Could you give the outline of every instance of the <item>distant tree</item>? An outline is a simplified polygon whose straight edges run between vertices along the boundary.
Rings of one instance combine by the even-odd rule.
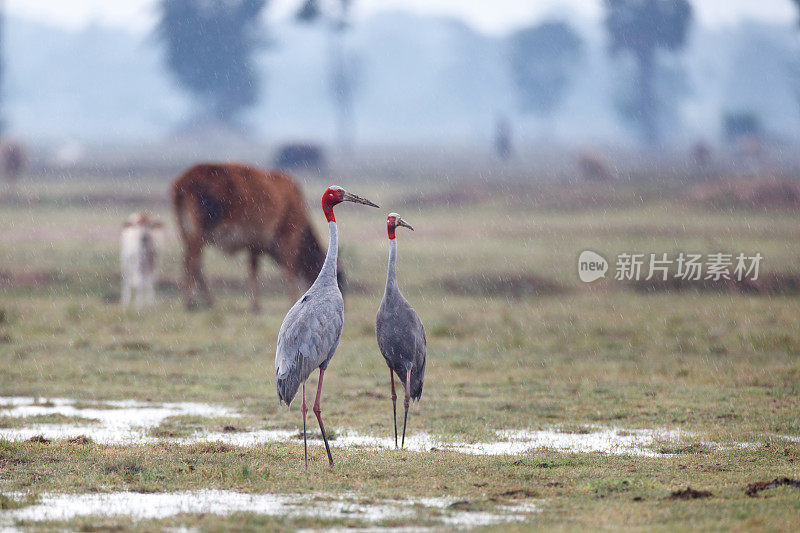
[[[5,132],[4,107],[5,99],[3,90],[6,72],[4,59],[5,55],[5,16],[6,12],[5,7],[5,0],[0,0],[0,136]]]
[[[789,62],[789,70],[795,82],[795,87],[800,87],[800,69],[800,65],[797,61]],[[796,88],[795,91],[798,101],[800,101],[800,88]],[[800,0],[792,0],[797,6],[798,10],[800,10]],[[798,21],[798,25],[800,25],[800,18]]]
[[[265,41],[259,34],[259,16],[266,4],[266,0],[160,0],[160,20],[156,33],[165,45],[167,66],[180,85],[198,100],[200,118],[230,125],[235,122],[241,112],[255,103],[259,95],[260,80],[253,66],[253,54]]]
[[[658,59],[657,54],[658,50],[677,51],[684,47],[692,15],[692,8],[687,0],[605,0],[607,10],[605,23],[610,39],[610,51],[612,55],[627,53],[634,57],[638,72],[635,90],[637,94],[630,106],[630,114],[638,124],[644,141],[650,145],[657,144],[661,139],[659,116],[659,103],[654,85],[658,74]]]
[[[330,0],[326,2],[319,0],[304,0],[296,14],[296,20],[303,23],[321,22],[326,24],[330,39],[329,47],[330,59],[329,84],[336,117],[336,134],[341,151],[348,152],[352,148],[354,133],[353,115],[354,101],[355,71],[353,59],[347,56],[344,45],[344,35],[350,27],[349,21],[353,0]]]
[[[570,26],[562,22],[546,22],[539,25],[517,31],[510,37],[510,62],[512,78],[516,87],[521,108],[526,112],[534,112],[540,115],[548,115],[562,102],[572,74],[582,56],[583,41]]]

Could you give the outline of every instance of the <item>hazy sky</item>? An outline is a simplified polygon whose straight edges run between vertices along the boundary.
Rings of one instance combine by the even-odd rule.
[[[420,13],[456,16],[485,33],[498,34],[527,23],[545,14],[575,11],[589,17],[596,18],[601,17],[603,0],[354,0],[358,17],[364,17],[385,9],[400,9]],[[155,17],[155,0],[6,0],[9,12],[15,15],[42,20],[70,28],[79,28],[93,21],[116,26],[123,26],[138,31],[145,31],[152,27]],[[717,27],[736,23],[746,18],[789,24],[798,19],[792,0],[691,0],[697,16],[706,25]],[[270,17],[283,17],[299,4],[301,0],[271,0]]]

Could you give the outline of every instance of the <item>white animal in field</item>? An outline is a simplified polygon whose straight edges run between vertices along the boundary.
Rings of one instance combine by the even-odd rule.
[[[145,305],[150,306],[155,304],[155,286],[158,276],[158,249],[156,232],[163,226],[160,221],[151,219],[146,213],[132,213],[123,225],[121,237],[121,270],[122,280],[121,301],[122,307],[129,307],[133,291],[135,291],[135,309],[140,309]]]

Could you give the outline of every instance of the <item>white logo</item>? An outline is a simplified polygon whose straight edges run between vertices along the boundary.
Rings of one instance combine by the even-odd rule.
[[[578,273],[581,281],[587,283],[592,282],[600,278],[604,277],[608,269],[609,265],[605,258],[593,251],[587,250],[581,253],[578,260]]]

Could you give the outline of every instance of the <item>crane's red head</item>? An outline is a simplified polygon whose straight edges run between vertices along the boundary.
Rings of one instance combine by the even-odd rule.
[[[351,193],[338,186],[332,185],[325,192],[322,197],[321,204],[328,222],[335,222],[335,217],[333,211],[334,206],[344,201],[348,201],[378,208],[379,206],[366,199]]]
[[[399,226],[408,228],[414,230],[412,226],[406,222],[396,213],[390,213],[387,218],[387,227],[388,237],[390,240],[395,239],[395,228]]]

